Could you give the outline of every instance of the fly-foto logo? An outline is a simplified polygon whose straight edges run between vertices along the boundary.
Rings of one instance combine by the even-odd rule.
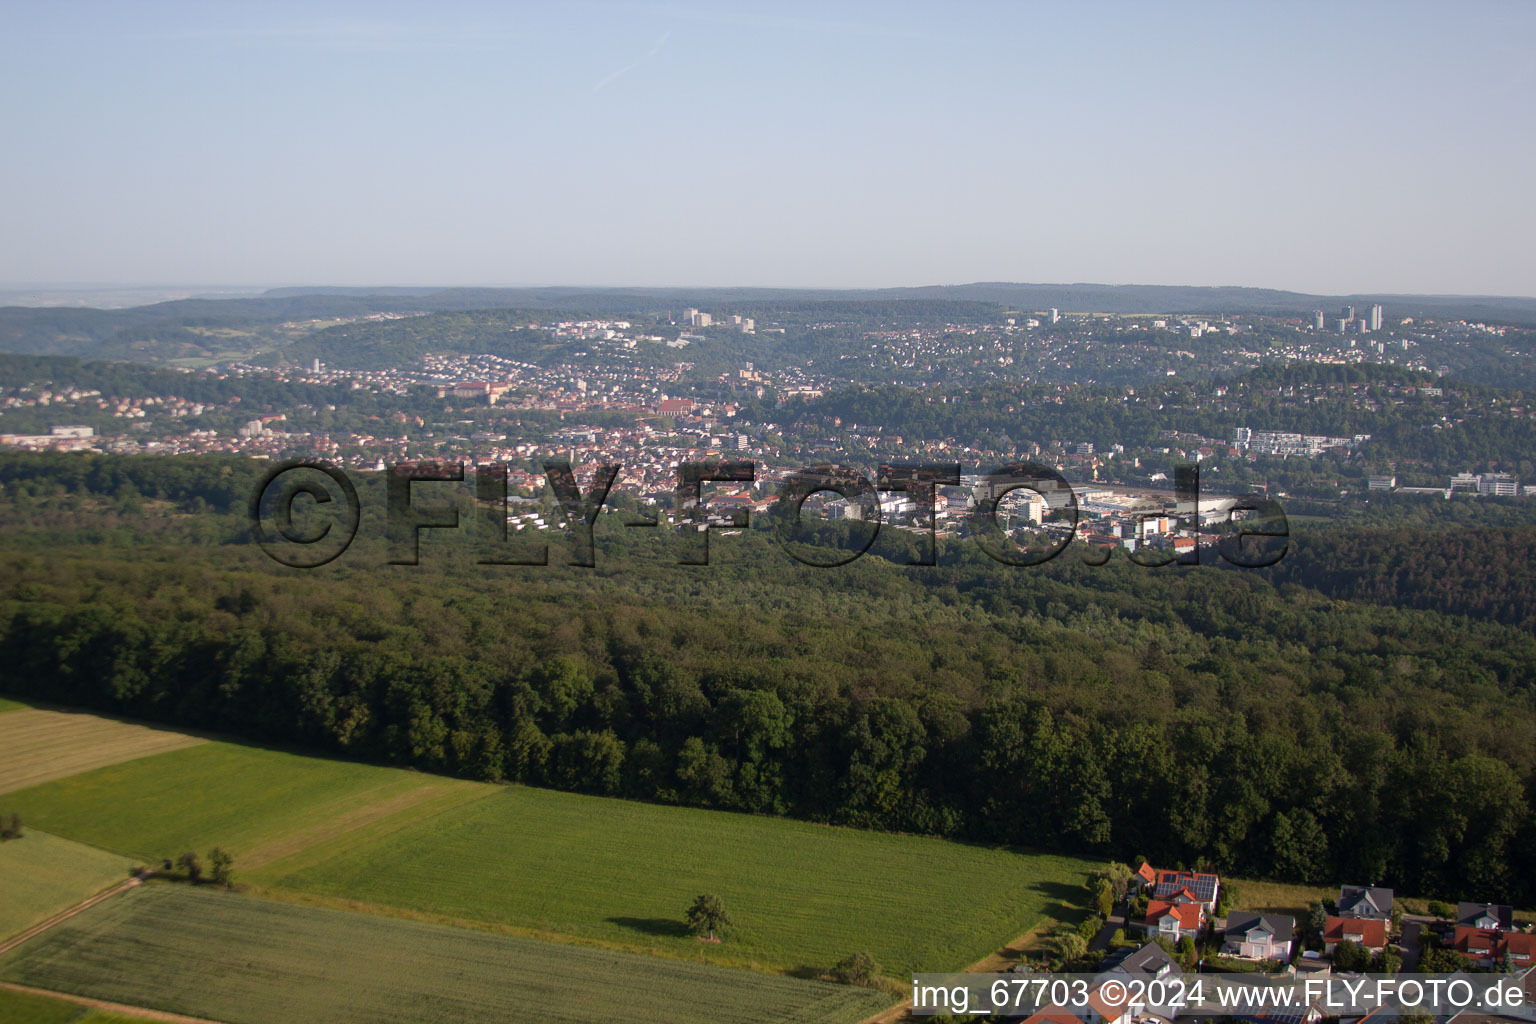
[[[960,465],[880,463],[873,480],[859,468],[825,463],[785,475],[768,512],[771,531],[789,556],[810,567],[831,568],[852,563],[871,548],[884,522],[882,495],[902,494],[922,537],[921,552],[906,564],[936,566],[940,488],[961,485]],[[969,537],[989,558],[1011,566],[1033,566],[1054,560],[1078,539],[1082,512],[1076,491],[1055,467],[1022,461],[971,477],[963,521]],[[352,545],[362,525],[362,507],[357,489],[341,467],[309,460],[276,465],[259,484],[249,505],[253,532],[259,544],[276,561],[295,568],[314,568],[333,562]],[[1221,560],[1248,569],[1277,564],[1289,548],[1289,525],[1279,503],[1261,494],[1223,500],[1217,508],[1202,508],[1198,466],[1186,465],[1175,468],[1174,521],[1186,524],[1184,529],[1155,531],[1171,542],[1132,550],[1130,559],[1145,566],[1201,564],[1201,548],[1213,546]],[[672,527],[683,542],[678,565],[709,565],[711,530],[745,530],[753,524],[748,508],[713,504],[704,494],[704,483],[749,485],[757,481],[757,465],[745,459],[679,463],[672,514],[627,519],[627,527]],[[461,530],[463,519],[458,501],[420,503],[418,487],[463,485],[469,480],[464,462],[397,464],[386,473],[385,528],[391,565],[418,565],[423,530]],[[552,459],[541,464],[569,544],[570,565],[595,567],[594,527],[623,467],[609,462],[596,467],[584,493],[569,462]],[[550,564],[548,536],[513,537],[509,525],[508,469],[503,463],[474,467],[472,475],[485,566],[540,566]],[[813,495],[835,494],[842,510],[842,529],[829,540],[824,522],[806,519],[803,508]],[[1028,492],[1038,508],[1034,529],[1014,526],[1004,507],[1016,492]],[[1157,509],[1121,511],[1116,531],[1152,520],[1165,525],[1170,513]],[[1090,566],[1107,563],[1113,548],[1084,546],[1080,557]]]

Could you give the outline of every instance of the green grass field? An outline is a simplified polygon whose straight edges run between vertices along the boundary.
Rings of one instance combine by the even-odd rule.
[[[30,993],[23,993],[0,989],[0,1020],[8,1024],[150,1024],[144,1018],[130,1017],[88,1008],[65,1000],[51,998]]]
[[[708,955],[724,962],[824,971],[846,954],[868,950],[893,978],[914,970],[956,970],[976,961],[1027,930],[1066,901],[1080,898],[1088,862],[1062,857],[1031,856],[937,840],[836,828],[780,819],[644,804],[511,786],[489,797],[380,838],[355,844],[347,837],[333,845],[335,857],[278,879],[277,886],[330,896],[580,937],[675,955],[698,957],[701,945],[683,929],[683,914],[694,895],[719,894],[739,927]]]
[[[114,884],[127,880],[130,863],[126,858],[50,835],[35,829],[26,829],[24,838],[0,843],[0,878],[4,879],[4,898],[0,900],[0,940],[16,934]]]
[[[389,1021],[393,1024],[441,1024],[448,1021],[535,1020],[549,1024],[603,1024],[620,1019],[696,1024],[853,1024],[890,1003],[890,996],[869,990],[373,916],[299,906],[178,885],[154,884],[127,893],[72,919],[0,960],[0,980],[238,1024],[333,1024],[338,1021]]]
[[[109,765],[206,742],[202,739],[167,728],[141,725],[83,713],[18,707],[0,717],[0,790],[2,794]]]
[[[6,795],[0,804],[39,829],[146,863],[219,846],[234,854],[236,878],[294,902],[365,905],[397,916],[475,924],[523,936],[572,938],[584,944],[798,974],[822,973],[847,954],[868,950],[892,978],[913,970],[953,970],[968,966],[1078,899],[1087,862],[761,817],[651,805],[518,787],[501,787],[229,743],[208,743],[108,766]],[[719,893],[738,924],[723,944],[701,944],[683,928],[684,909],[699,892]]]
[[[0,712],[19,710],[28,706],[17,701],[2,697],[0,697]]]
[[[218,742],[210,742],[54,780],[4,797],[0,803],[40,829],[147,862],[219,845],[237,856],[236,868],[247,871],[265,861],[288,855],[350,828],[371,828],[402,815],[404,819],[496,792],[495,787],[400,770]]]

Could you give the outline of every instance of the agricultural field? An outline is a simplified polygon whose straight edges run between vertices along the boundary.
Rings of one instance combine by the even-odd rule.
[[[787,1023],[853,1024],[892,1002],[890,995],[870,990],[382,917],[314,908],[171,884],[153,884],[128,892],[60,925],[0,960],[0,980],[239,1024],[329,1024],[341,1020],[387,1020],[394,1024],[438,1024],[443,1021],[532,1019],[560,1024],[605,1024],[616,1019],[665,1020],[679,1024]]]
[[[494,794],[494,786],[425,775],[420,773],[221,742],[209,742],[60,779],[7,795],[1,803],[38,828],[148,863],[175,856],[187,850],[202,852],[217,844],[235,855],[237,869],[245,873],[269,860],[292,855],[317,842],[353,829],[371,830],[417,819],[460,801]]]
[[[6,755],[0,762],[0,793],[5,793],[101,767],[199,744],[206,741],[171,729],[130,723],[83,713],[28,708],[5,701],[0,708],[7,711],[0,719],[0,748]]]
[[[98,1009],[94,1009],[61,999],[0,988],[0,1020],[8,1024],[152,1024],[144,1018],[126,1016]]]
[[[0,697],[0,712],[19,710],[28,706],[17,701],[2,697]]]
[[[237,880],[290,902],[349,907],[515,935],[805,976],[821,974],[851,952],[870,951],[890,978],[915,970],[957,970],[1049,919],[1075,915],[1089,862],[772,818],[663,806],[512,786],[497,786],[231,743],[207,743],[107,766],[6,795],[0,805],[21,814],[30,826],[146,864],[218,846],[234,854]],[[736,924],[721,944],[700,944],[683,926],[684,910],[703,891],[721,895]]]
[[[26,829],[24,838],[0,843],[0,878],[5,879],[5,897],[0,902],[0,942],[66,909],[104,889],[127,880],[130,863],[123,857],[53,836],[35,829]]]
[[[698,958],[701,946],[684,928],[683,913],[693,897],[706,891],[721,896],[737,925],[726,942],[709,950],[711,960],[791,971],[824,971],[850,952],[869,951],[892,978],[913,971],[961,970],[1081,897],[1085,873],[1095,866],[1074,858],[1027,855],[939,840],[844,829],[781,819],[655,805],[508,786],[491,796],[382,837],[355,843],[347,836],[329,847],[330,858],[276,879],[275,886],[344,899],[582,938],[627,948]]]

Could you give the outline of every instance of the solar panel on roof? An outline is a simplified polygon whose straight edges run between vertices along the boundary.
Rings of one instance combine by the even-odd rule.
[[[1199,899],[1207,902],[1214,900],[1217,880],[1214,875],[1188,872],[1165,871],[1160,874],[1154,890],[1154,896],[1163,897],[1170,896],[1187,887]]]

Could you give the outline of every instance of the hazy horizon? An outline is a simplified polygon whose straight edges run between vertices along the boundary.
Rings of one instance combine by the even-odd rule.
[[[1260,284],[1164,284],[1135,281],[1044,281],[980,280],[898,285],[845,286],[748,284],[604,284],[577,282],[464,283],[428,284],[401,282],[351,284],[323,283],[272,283],[250,284],[163,282],[0,282],[0,297],[8,301],[27,294],[121,294],[169,292],[187,293],[187,297],[253,297],[277,290],[322,291],[337,289],[364,291],[417,290],[499,290],[552,289],[607,291],[797,291],[860,292],[983,286],[1042,288],[1115,288],[1236,289],[1279,292],[1320,299],[1363,296],[1458,299],[1504,299],[1536,301],[1536,294],[1451,292],[1331,291],[1299,291]]]

